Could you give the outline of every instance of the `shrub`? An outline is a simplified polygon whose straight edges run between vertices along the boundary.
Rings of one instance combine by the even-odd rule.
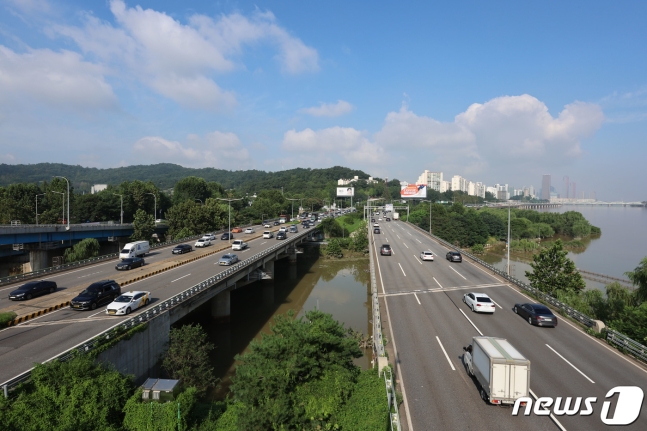
[[[0,313],[0,327],[3,327],[8,325],[11,321],[17,317],[16,313],[12,311],[8,311],[10,312],[4,312]]]

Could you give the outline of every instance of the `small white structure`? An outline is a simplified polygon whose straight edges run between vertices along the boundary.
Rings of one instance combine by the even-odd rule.
[[[103,190],[107,189],[108,184],[96,184],[91,187],[91,194],[94,194]]]

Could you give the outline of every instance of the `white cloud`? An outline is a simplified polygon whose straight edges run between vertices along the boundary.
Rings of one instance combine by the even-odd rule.
[[[189,135],[184,143],[169,140],[156,136],[150,136],[139,139],[133,146],[133,152],[138,164],[161,163],[159,162],[175,163],[190,167],[214,167],[226,169],[231,169],[241,167],[249,167],[251,160],[249,152],[242,144],[236,134],[214,131],[202,137],[195,135]]]
[[[48,12],[51,8],[51,4],[46,0],[5,0],[8,4],[22,11],[27,13],[40,12]]]
[[[105,71],[103,67],[83,60],[79,54],[68,51],[55,52],[48,49],[32,50],[22,54],[17,53],[4,46],[0,45],[0,101],[6,101],[10,96],[15,100],[21,100],[26,96],[53,106],[84,111],[88,109],[114,109],[117,105],[117,100],[110,86],[104,79]]]
[[[0,163],[11,164],[15,164],[16,162],[16,157],[11,154],[0,154]]]
[[[331,117],[340,116],[350,112],[354,109],[353,105],[343,100],[338,100],[337,103],[332,103],[328,104],[323,102],[318,106],[303,109],[300,111],[317,117],[326,116]]]
[[[216,19],[198,13],[188,18],[188,23],[184,24],[163,12],[137,6],[129,8],[123,0],[112,0],[109,4],[117,25],[104,22],[89,14],[84,15],[84,27],[56,26],[49,31],[71,38],[87,54],[94,55],[108,64],[111,68],[133,76],[157,92],[187,107],[199,109],[226,109],[235,105],[235,95],[231,92],[222,90],[216,83],[214,75],[225,73],[244,67],[237,59],[242,55],[243,46],[267,43],[275,46],[282,70],[292,74],[318,70],[318,55],[316,50],[307,46],[299,39],[292,36],[284,29],[277,25],[273,14],[256,12],[249,18],[239,14],[223,15]]]

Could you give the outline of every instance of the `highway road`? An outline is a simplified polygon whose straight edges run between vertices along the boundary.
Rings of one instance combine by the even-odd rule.
[[[127,317],[121,316],[109,316],[105,314],[105,305],[93,311],[76,311],[67,307],[0,331],[0,383],[8,380],[32,367],[34,362],[41,363],[79,344],[101,332],[117,324]],[[122,287],[122,292],[133,290],[151,291],[152,300],[151,305],[163,301],[188,288],[228,268],[217,264],[220,257],[232,249],[227,249],[217,253],[160,273]],[[241,261],[278,243],[275,238],[269,239],[258,238],[248,241],[249,246],[246,250],[233,252],[238,255]],[[110,274],[115,274],[114,261],[103,266],[95,266],[83,270],[88,272],[87,283],[101,279],[111,278]],[[78,273],[64,273],[60,275],[72,280]],[[129,314],[128,318],[135,316],[147,308]],[[236,239],[245,239],[245,234],[235,234]],[[314,228],[306,229],[299,227],[299,233]],[[191,253],[180,256],[193,257]],[[98,273],[97,267],[106,274]],[[167,248],[166,256],[171,253]],[[288,238],[294,234],[288,234]]]
[[[467,259],[460,263],[451,263],[445,259],[446,248],[404,222],[379,222],[382,234],[371,234],[377,263],[378,290],[385,301],[396,354],[400,384],[404,386],[405,402],[412,430],[466,430],[470,429],[587,431],[609,429],[600,419],[606,392],[617,386],[639,386],[647,393],[647,368],[585,333],[574,324],[558,316],[559,323],[556,328],[534,327],[512,311],[514,303],[535,302],[513,287]],[[487,405],[480,397],[475,381],[467,375],[462,361],[463,347],[468,345],[472,337],[480,334],[505,338],[531,361],[530,390],[538,397],[597,397],[593,414],[589,416],[512,416],[512,408]],[[462,301],[463,294],[472,291],[487,293],[498,306],[493,315],[473,313]],[[647,430],[647,401],[644,401],[639,419],[634,424],[622,428],[626,430]],[[431,250],[436,256],[435,261],[420,261],[421,250]],[[391,244],[393,256],[380,256],[379,247],[384,243]],[[615,408],[616,395],[612,402],[611,415]]]

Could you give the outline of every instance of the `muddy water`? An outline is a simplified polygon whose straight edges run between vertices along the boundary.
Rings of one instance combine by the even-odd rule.
[[[269,333],[273,316],[293,310],[299,318],[307,311],[317,308],[324,312],[332,314],[334,318],[346,326],[371,336],[370,282],[369,263],[367,258],[354,259],[330,260],[319,257],[316,248],[298,256],[297,266],[290,266],[285,258],[275,263],[275,279],[273,292],[260,282],[256,282],[235,290],[231,292],[231,323],[227,325],[215,324],[211,318],[210,305],[206,304],[180,321],[176,325],[199,323],[206,331],[210,340],[216,347],[211,357],[216,375],[221,379],[221,388],[213,394],[216,399],[224,398],[231,382],[230,377],[235,374],[235,355],[244,353],[253,339],[260,339],[261,333]],[[356,364],[365,369],[370,366],[371,354],[370,349],[364,352],[364,356],[356,360]]]

